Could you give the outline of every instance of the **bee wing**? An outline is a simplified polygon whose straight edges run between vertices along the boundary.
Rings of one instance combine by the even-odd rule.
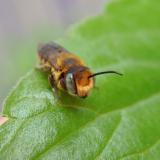
[[[69,52],[67,50],[58,44],[54,42],[48,42],[50,43],[43,44],[39,44],[38,47],[38,52],[40,56],[44,56],[45,57],[45,56],[49,56],[51,54],[57,54],[63,52]],[[46,57],[47,58],[49,57]]]

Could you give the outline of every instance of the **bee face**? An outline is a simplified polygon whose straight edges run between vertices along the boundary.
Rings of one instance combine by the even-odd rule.
[[[88,96],[89,91],[92,89],[94,84],[93,83],[93,78],[89,78],[89,77],[91,74],[90,70],[85,68],[84,70],[76,70],[76,71],[72,73],[68,73],[66,76],[66,85],[68,92],[72,95],[73,95],[84,98]]]
[[[76,95],[76,87],[73,75],[72,73],[68,73],[66,76],[66,81],[65,79],[66,83],[66,86],[68,93],[72,95]]]

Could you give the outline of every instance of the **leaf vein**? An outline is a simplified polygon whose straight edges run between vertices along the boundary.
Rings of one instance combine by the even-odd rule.
[[[159,144],[160,144],[160,139],[157,140],[152,144],[148,147],[136,152],[132,153],[126,154],[119,158],[121,159],[118,160],[120,160],[134,156],[139,155],[141,155],[148,152],[154,147]]]
[[[99,158],[97,157],[101,157],[100,156],[103,152],[106,147],[111,140],[114,135],[116,131],[116,129],[117,131],[122,121],[122,116],[120,113],[121,116],[119,120],[112,133],[110,137],[106,142],[102,148],[99,152],[94,159],[96,160]]]
[[[4,146],[3,147],[0,151],[0,153],[4,152],[5,149],[13,142],[17,135],[17,133],[19,133],[20,132],[22,127],[23,127],[26,122],[23,120],[21,125],[19,126],[15,132],[15,133],[7,144]]]

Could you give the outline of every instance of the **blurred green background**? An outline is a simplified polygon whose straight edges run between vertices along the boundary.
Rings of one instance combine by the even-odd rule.
[[[50,0],[26,0],[28,1],[20,0],[1,0],[0,3],[0,111],[2,107],[2,102],[16,82],[19,78],[36,65],[36,51],[38,43],[49,41],[53,41],[61,37],[70,26],[71,25],[78,22],[83,19],[87,17],[95,15],[101,12],[106,1],[106,0]]]

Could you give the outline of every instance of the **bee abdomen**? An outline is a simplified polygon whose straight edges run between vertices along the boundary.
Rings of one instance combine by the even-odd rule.
[[[38,49],[38,53],[40,57],[46,60],[48,60],[51,56],[55,54],[59,54],[65,51],[66,53],[66,50],[61,46],[53,42],[49,42],[51,43],[41,44],[39,45]]]

